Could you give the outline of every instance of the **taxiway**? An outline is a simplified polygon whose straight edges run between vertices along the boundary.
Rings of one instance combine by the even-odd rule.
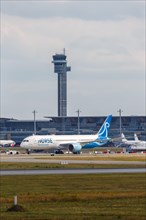
[[[35,170],[1,170],[0,172],[0,176],[9,175],[40,175],[61,174],[105,174],[122,173],[142,173],[146,172],[146,168],[130,168],[125,169],[49,169],[41,170],[43,169]]]

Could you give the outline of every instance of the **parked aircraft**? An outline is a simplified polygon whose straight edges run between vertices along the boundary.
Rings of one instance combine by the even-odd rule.
[[[123,142],[124,144],[129,146],[130,145],[136,145],[137,141],[133,140],[127,140],[124,134],[122,132],[121,136],[122,140],[122,144]]]
[[[137,136],[138,135],[134,134],[134,138],[136,139],[132,140],[128,140],[126,139],[124,134],[122,132],[122,142],[128,146],[127,149],[129,152],[145,151],[146,151],[146,141],[140,141]]]
[[[97,145],[95,146],[94,142],[98,142],[100,146],[106,143],[110,140],[108,137],[108,133],[112,117],[112,115],[109,115],[101,127],[98,133],[93,135],[36,135],[30,136],[26,138],[22,141],[20,146],[23,148],[27,149],[28,154],[30,149],[45,149],[43,150],[49,149],[58,149],[60,150],[67,149],[72,152],[74,153],[78,153],[80,152],[82,148],[92,148],[97,147]],[[88,146],[87,143],[93,143],[92,145]]]
[[[15,141],[11,140],[0,140],[0,146],[3,147],[13,147],[15,145]]]
[[[139,146],[145,146],[146,148],[146,141],[139,140],[139,139],[136,133],[134,135],[135,142],[136,141]]]

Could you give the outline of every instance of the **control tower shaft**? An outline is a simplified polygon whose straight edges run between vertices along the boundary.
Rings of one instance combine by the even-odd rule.
[[[66,55],[64,54],[55,54],[57,55],[53,55],[53,59],[52,63],[54,63],[54,73],[57,73],[58,75],[58,116],[67,116],[67,72],[70,71],[71,71],[71,67],[67,67]]]

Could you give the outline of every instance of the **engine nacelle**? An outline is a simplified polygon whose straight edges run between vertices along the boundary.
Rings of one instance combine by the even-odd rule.
[[[82,150],[82,145],[81,147],[80,143],[72,143],[74,144],[70,144],[69,147],[69,151],[73,152],[74,153],[80,153],[81,148]]]

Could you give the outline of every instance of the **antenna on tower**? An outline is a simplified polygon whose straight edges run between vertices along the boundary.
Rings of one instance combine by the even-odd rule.
[[[63,53],[65,56],[65,48],[63,48]]]

